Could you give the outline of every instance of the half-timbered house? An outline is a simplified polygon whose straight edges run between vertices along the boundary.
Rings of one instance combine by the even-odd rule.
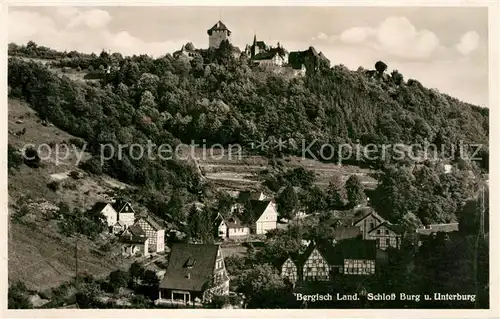
[[[140,226],[146,233],[150,241],[149,244],[149,248],[150,252],[154,253],[163,252],[165,249],[165,229],[160,225],[150,216],[147,216],[139,218],[135,224]]]
[[[389,246],[394,248],[399,249],[401,244],[401,235],[399,230],[396,226],[391,224],[387,222],[383,222],[385,223],[380,224],[376,227],[370,231],[365,236],[367,240],[375,240],[378,248],[384,250],[386,250]]]

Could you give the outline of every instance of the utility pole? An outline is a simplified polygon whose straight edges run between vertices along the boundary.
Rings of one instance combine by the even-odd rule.
[[[476,296],[475,307],[478,308],[479,304],[478,296],[480,291],[479,280],[478,276],[479,274],[478,270],[479,264],[479,252],[480,246],[484,245],[485,235],[484,225],[485,203],[485,196],[484,185],[481,185],[479,195],[479,226],[478,233],[476,237],[475,249],[474,272],[475,288]]]
[[[79,285],[78,270],[78,240],[77,238],[75,245],[75,259],[76,263],[75,274],[75,283],[77,290]]]

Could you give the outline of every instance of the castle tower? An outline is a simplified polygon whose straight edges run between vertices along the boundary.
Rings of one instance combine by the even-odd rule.
[[[206,31],[209,36],[209,48],[219,48],[221,42],[225,40],[230,40],[230,37],[231,31],[219,20],[213,27]]]

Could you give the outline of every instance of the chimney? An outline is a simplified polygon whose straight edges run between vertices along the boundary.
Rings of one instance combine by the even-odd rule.
[[[190,277],[190,273],[186,273],[188,274],[186,275],[187,279],[190,279],[191,275]]]

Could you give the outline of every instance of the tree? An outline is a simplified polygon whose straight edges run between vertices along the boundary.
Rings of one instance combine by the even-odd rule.
[[[128,273],[120,270],[116,270],[116,271],[111,272],[109,276],[109,282],[114,291],[117,291],[119,288],[126,287],[129,279]]]
[[[375,67],[376,71],[380,74],[383,74],[386,70],[388,66],[383,62],[382,61],[378,61],[375,63]]]
[[[184,206],[182,197],[176,192],[174,193],[173,193],[168,203],[167,210],[167,214],[169,214],[171,219],[175,222],[181,223],[185,221],[186,217],[184,211]]]
[[[40,162],[41,160],[36,149],[31,147],[29,148],[27,148],[24,153],[24,160],[25,164],[29,166],[34,168],[38,168],[40,166]]]
[[[347,196],[349,203],[350,207],[354,207],[363,203],[366,201],[366,196],[364,190],[364,188],[359,178],[355,175],[351,175],[347,181],[345,186],[346,188]]]
[[[400,84],[404,83],[404,78],[402,74],[397,70],[393,70],[391,73],[391,77],[395,84],[398,85],[402,85]]]
[[[322,189],[315,185],[310,188],[310,189],[307,195],[306,194],[307,198],[306,203],[308,210],[309,213],[313,213],[322,211],[322,210],[326,209],[327,205],[326,195],[325,194]]]
[[[8,292],[8,309],[29,309],[33,307],[29,299],[29,292],[25,284],[21,280],[9,285]]]
[[[283,305],[283,297],[287,295],[286,286],[283,280],[277,271],[271,265],[265,264],[263,265],[258,265],[252,269],[244,271],[237,279],[238,283],[238,291],[245,294],[249,308],[277,308]]]
[[[137,282],[137,280],[142,278],[145,272],[145,270],[144,268],[139,262],[135,261],[135,262],[131,264],[130,268],[128,273],[130,278],[135,282]]]
[[[298,204],[298,197],[293,186],[288,184],[285,188],[277,198],[277,206],[278,212],[282,218],[292,219],[295,215],[295,210]]]
[[[18,153],[17,149],[10,144],[8,144],[8,166],[9,172],[13,169],[18,169],[19,167],[23,162],[21,154]]]
[[[159,285],[160,281],[155,271],[151,270],[146,270],[143,275],[142,280],[142,282],[146,285],[151,287],[155,287]]]
[[[343,209],[346,197],[344,185],[340,176],[336,175],[332,179],[329,183],[326,193],[326,204],[328,208],[333,209]]]

